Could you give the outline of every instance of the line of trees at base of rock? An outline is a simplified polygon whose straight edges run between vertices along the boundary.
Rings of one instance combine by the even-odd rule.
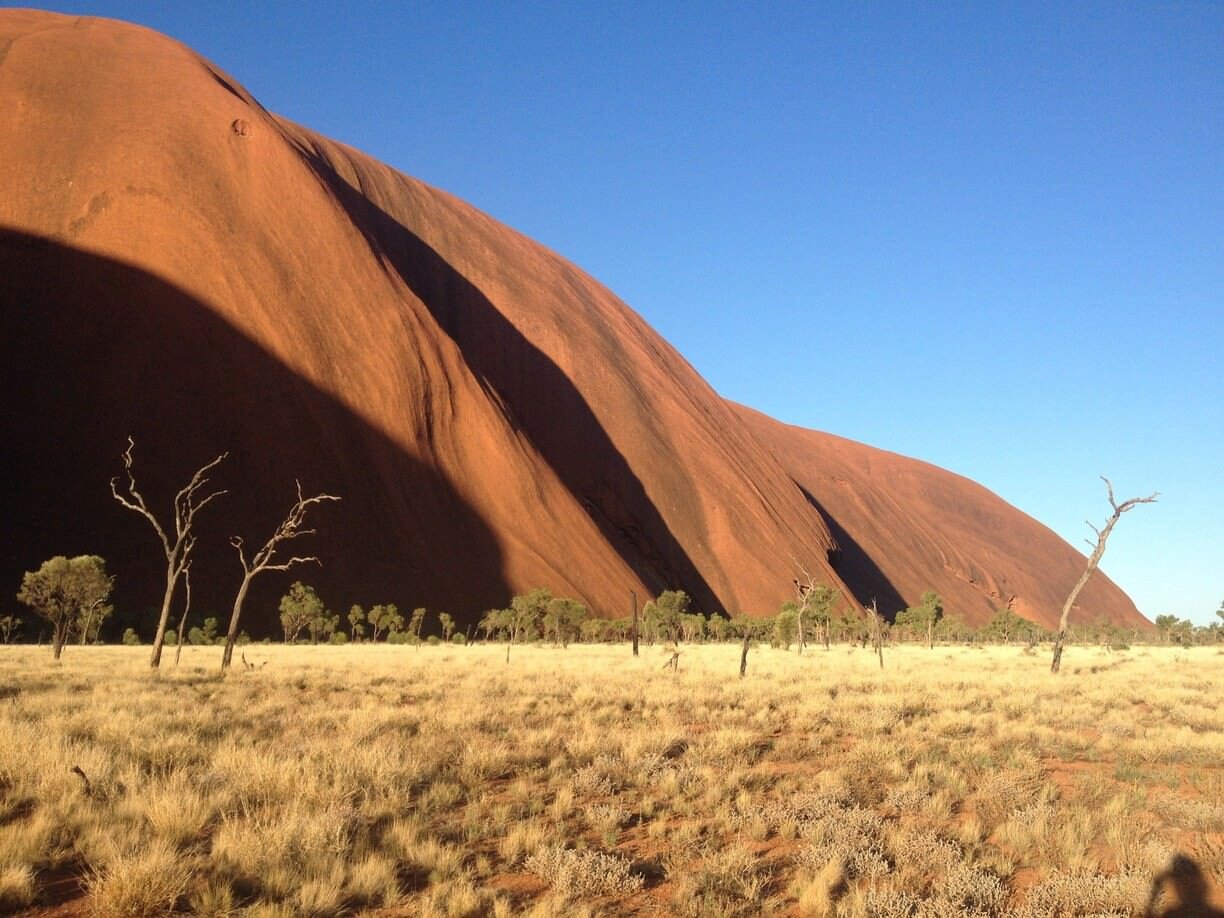
[[[280,600],[280,617],[285,643],[387,642],[391,644],[466,643],[472,635],[458,630],[454,617],[444,611],[431,617],[424,607],[415,608],[406,620],[395,604],[351,605],[342,627],[340,614],[331,612],[312,587],[298,580]],[[114,583],[101,557],[88,555],[69,559],[58,555],[24,576],[17,599],[33,608],[51,628],[50,638],[56,660],[69,640],[99,644],[102,627],[115,610],[107,601]],[[548,642],[563,648],[571,643],[623,642],[632,639],[633,618],[596,619],[581,602],[539,588],[513,598],[508,608],[489,610],[475,627],[484,639],[517,643]],[[640,639],[647,643],[696,643],[753,640],[786,650],[799,642],[800,604],[787,600],[773,617],[707,615],[690,611],[691,599],[681,590],[668,590],[644,604],[638,625]],[[960,616],[945,614],[940,596],[927,590],[917,605],[897,612],[891,624],[885,623],[883,638],[888,642],[1037,644],[1053,640],[1055,634],[1005,608],[996,611],[989,623],[973,629]],[[838,603],[838,593],[825,585],[815,585],[801,599],[806,620],[804,643],[867,643],[871,638],[870,618]],[[1224,605],[1215,613],[1222,621],[1199,627],[1169,614],[1155,617],[1159,643],[1184,645],[1224,643]],[[1073,626],[1068,637],[1074,642],[1116,647],[1138,641],[1141,633],[1102,620]],[[218,619],[210,615],[184,632],[183,643],[193,645],[223,644],[227,636],[218,634]],[[12,643],[22,630],[23,620],[12,614],[0,617],[0,643]],[[125,629],[122,643],[142,644],[133,628]],[[247,645],[252,639],[243,631],[235,643]],[[167,643],[178,645],[178,635],[171,631]]]

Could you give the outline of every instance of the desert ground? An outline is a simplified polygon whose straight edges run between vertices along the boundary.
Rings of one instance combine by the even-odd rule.
[[[870,649],[753,649],[742,681],[736,645],[681,646],[678,672],[662,667],[670,655],[657,645],[632,658],[628,645],[517,646],[475,646],[246,646],[246,667],[221,676],[219,647],[188,647],[156,677],[148,672],[146,647],[68,647],[57,666],[46,647],[0,646],[0,910],[35,915],[486,915],[646,915],[1027,916],[1215,914],[1224,874],[1224,654],[1213,647],[1068,648],[1061,675],[1048,673],[1048,652],[1015,647],[888,647],[882,671]]]

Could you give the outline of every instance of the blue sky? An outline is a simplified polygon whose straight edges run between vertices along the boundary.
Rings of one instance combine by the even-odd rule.
[[[1120,498],[1161,491],[1160,503],[1138,508],[1118,525],[1102,565],[1149,617],[1169,612],[1205,624],[1224,599],[1224,75],[1224,5],[1212,2],[1126,3],[345,3],[213,2],[193,5],[97,0],[54,7],[143,23],[188,43],[237,78],[267,106],[445,189],[562,253],[606,284],[672,342],[720,393],[794,424],[822,429],[929,461],[977,480],[1080,546],[1109,512],[1099,474],[1112,477]]]

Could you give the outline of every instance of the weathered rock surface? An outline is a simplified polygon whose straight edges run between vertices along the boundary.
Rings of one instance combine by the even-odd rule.
[[[1020,612],[1047,623],[1076,574],[1077,553],[1047,530],[983,490],[951,474],[890,455],[890,475],[871,474],[881,452],[777,424],[722,400],[679,355],[614,295],[562,258],[454,198],[263,109],[235,80],[172,39],[139,27],[107,20],[10,10],[0,13],[0,315],[4,327],[2,456],[11,481],[0,501],[0,582],[12,584],[51,553],[96,552],[108,558],[125,602],[150,605],[160,593],[158,547],[146,523],[117,506],[107,489],[129,433],[136,439],[137,475],[147,497],[163,508],[194,469],[224,450],[230,454],[215,479],[231,492],[206,510],[194,580],[199,613],[225,613],[240,573],[227,537],[266,538],[292,500],[295,482],[345,498],[317,514],[318,534],[294,547],[323,557],[325,566],[267,578],[250,608],[254,627],[271,630],[277,597],[295,577],[314,583],[333,608],[382,601],[449,611],[467,620],[534,585],[581,598],[605,617],[628,614],[631,596],[683,587],[700,609],[769,614],[788,596],[796,562],[861,601],[885,578],[900,601],[933,586],[979,621],[994,590]],[[1101,576],[1084,598],[1085,607],[1119,621],[1142,621],[1127,598]],[[842,502],[826,482],[852,480],[854,496]],[[840,555],[845,579],[828,562]]]

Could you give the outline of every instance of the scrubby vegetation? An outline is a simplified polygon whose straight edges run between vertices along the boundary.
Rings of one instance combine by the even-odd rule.
[[[85,647],[58,665],[47,648],[0,647],[0,910],[68,900],[101,914],[336,914],[342,911],[431,915],[610,914],[750,915],[773,911],[817,915],[1162,915],[1182,897],[1201,906],[1224,875],[1224,661],[1216,648],[1070,648],[1060,677],[1022,646],[892,647],[881,671],[872,651],[845,645],[799,653],[759,648],[747,679],[737,679],[738,646],[683,646],[677,671],[661,668],[671,651],[647,647],[636,660],[625,646],[519,646],[506,664],[502,647],[479,644],[408,648],[378,644],[246,648],[251,667],[221,675],[214,648],[186,646],[180,665],[150,674],[145,653],[128,647]]]

